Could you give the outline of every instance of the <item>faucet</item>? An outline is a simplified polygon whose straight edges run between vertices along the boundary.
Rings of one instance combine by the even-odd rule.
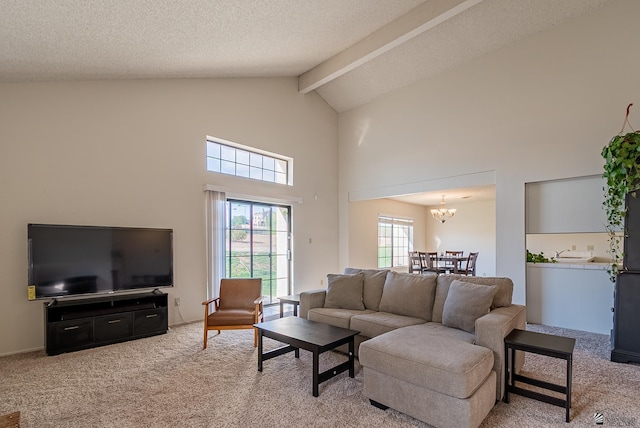
[[[563,250],[559,252],[556,249],[555,254],[554,258],[559,258],[561,254],[567,251],[571,251],[568,249],[564,249],[566,250]]]

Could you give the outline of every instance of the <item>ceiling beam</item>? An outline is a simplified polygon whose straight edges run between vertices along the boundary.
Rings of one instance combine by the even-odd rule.
[[[305,94],[337,78],[434,27],[482,1],[483,0],[427,0],[419,6],[403,15],[313,68],[298,77],[299,92]]]

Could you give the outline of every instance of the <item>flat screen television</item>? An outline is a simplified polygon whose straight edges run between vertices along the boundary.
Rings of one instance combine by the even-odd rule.
[[[110,293],[128,290],[167,287],[173,286],[173,229],[115,227],[81,226],[38,224],[28,224],[28,285],[35,287],[35,299],[41,299],[102,293]]]

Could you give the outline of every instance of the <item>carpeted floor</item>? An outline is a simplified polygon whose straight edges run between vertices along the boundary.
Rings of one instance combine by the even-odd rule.
[[[52,357],[36,352],[0,358],[0,414],[21,410],[21,427],[224,427],[247,426],[272,427],[429,427],[423,423],[392,410],[382,411],[370,405],[361,392],[363,379],[361,367],[356,363],[356,376],[353,380],[345,373],[320,385],[320,397],[311,396],[311,354],[302,350],[300,360],[289,354],[265,361],[263,373],[257,372],[257,351],[253,346],[252,331],[227,331],[218,336],[211,333],[208,348],[202,351],[201,323],[194,323],[173,328],[165,335]],[[481,427],[541,427],[592,426],[594,412],[604,413],[604,426],[640,427],[640,366],[609,362],[609,336],[532,325],[528,329],[573,337],[578,340],[574,354],[572,420],[570,426],[564,423],[564,409],[511,394],[511,404],[497,403]],[[564,383],[564,361],[528,354],[524,369],[527,374],[558,383]],[[345,360],[345,355],[331,352],[321,355],[321,370]],[[265,338],[265,348],[272,349],[282,344]]]

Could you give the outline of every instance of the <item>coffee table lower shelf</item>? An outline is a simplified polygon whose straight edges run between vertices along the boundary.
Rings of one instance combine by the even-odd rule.
[[[287,317],[253,325],[259,330],[258,341],[258,371],[263,372],[263,362],[276,357],[294,351],[295,358],[299,358],[299,349],[303,349],[311,352],[313,356],[313,378],[312,393],[314,397],[319,397],[319,384],[324,382],[338,375],[343,372],[348,371],[351,378],[355,377],[354,337],[360,332],[294,317]],[[349,351],[348,356],[348,361],[337,365],[323,372],[319,372],[319,355],[344,344],[348,344]],[[286,345],[263,353],[263,337],[267,337],[286,344]]]

